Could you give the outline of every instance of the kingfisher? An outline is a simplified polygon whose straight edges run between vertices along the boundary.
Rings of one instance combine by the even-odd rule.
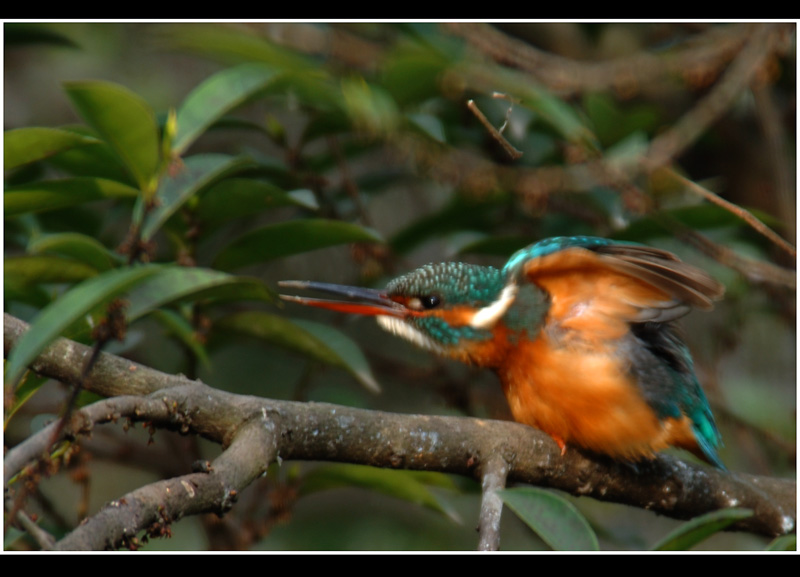
[[[655,453],[670,446],[682,448],[724,471],[718,452],[722,442],[712,412],[694,370],[692,357],[674,322],[694,308],[707,310],[724,294],[724,286],[702,270],[684,262],[670,252],[640,244],[585,236],[547,238],[514,253],[502,269],[457,262],[429,264],[393,280],[382,290],[307,281],[281,281],[280,286],[337,295],[345,301],[281,295],[283,299],[305,305],[354,314],[376,316],[381,327],[431,352],[497,372],[514,420],[545,431],[559,446],[563,455],[570,444],[629,463],[653,458]]]

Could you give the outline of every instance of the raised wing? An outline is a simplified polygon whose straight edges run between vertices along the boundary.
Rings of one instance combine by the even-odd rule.
[[[543,241],[519,252],[509,260],[506,272],[533,283],[548,292],[552,299],[551,319],[557,322],[580,318],[631,323],[654,322],[667,322],[685,315],[691,308],[710,309],[714,301],[722,297],[725,287],[701,270],[683,262],[671,252],[642,245],[616,242],[606,239],[590,237],[561,237]]]

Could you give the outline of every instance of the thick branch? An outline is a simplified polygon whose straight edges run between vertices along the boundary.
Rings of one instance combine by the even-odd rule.
[[[556,445],[543,432],[515,423],[463,418],[394,414],[326,404],[287,402],[231,394],[179,377],[173,377],[109,354],[102,355],[86,387],[102,395],[120,395],[129,385],[134,394],[148,395],[170,408],[172,423],[230,447],[212,466],[226,471],[220,481],[219,473],[190,475],[147,486],[125,498],[140,498],[139,492],[155,491],[158,497],[167,499],[169,519],[204,510],[220,510],[225,487],[239,489],[254,479],[277,454],[284,460],[323,460],[357,463],[380,467],[438,471],[479,478],[490,459],[500,457],[508,464],[510,480],[555,488],[574,494],[650,509],[671,517],[683,519],[732,506],[753,509],[754,516],[735,525],[735,529],[776,536],[795,530],[796,487],[794,481],[725,473],[663,455],[652,462],[633,467],[571,449],[562,457]],[[33,364],[38,372],[70,382],[68,365],[85,355],[88,347],[60,338]],[[190,482],[198,490],[211,492],[189,505],[175,506],[168,496],[186,489],[182,481]],[[5,346],[7,352],[27,326],[8,314],[4,320]],[[270,435],[254,444],[242,440],[245,431],[253,427]],[[17,464],[25,443],[8,451],[6,460]],[[152,513],[134,526],[145,527],[155,519]],[[109,516],[117,510],[106,509],[100,514]],[[233,482],[228,471],[237,471]],[[131,527],[129,521],[115,528]]]

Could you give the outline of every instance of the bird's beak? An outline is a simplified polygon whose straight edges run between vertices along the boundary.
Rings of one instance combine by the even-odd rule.
[[[379,290],[326,283],[307,281],[279,281],[278,286],[306,290],[314,290],[347,298],[350,301],[329,300],[294,296],[281,294],[280,298],[284,300],[310,306],[352,314],[380,316],[407,317],[411,311],[401,304],[390,299],[386,293]]]

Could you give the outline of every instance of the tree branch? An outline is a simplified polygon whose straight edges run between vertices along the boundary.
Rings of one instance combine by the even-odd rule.
[[[169,533],[169,525],[187,515],[212,512],[222,515],[233,507],[239,493],[257,478],[265,473],[268,466],[277,457],[275,429],[265,421],[254,421],[239,429],[232,443],[211,465],[207,471],[194,473],[146,485],[108,504],[56,544],[56,550],[91,550],[117,548],[121,545],[136,546],[135,536],[143,529],[150,535],[160,536]]]
[[[474,23],[448,23],[443,26],[451,33],[462,37],[478,50],[494,59],[497,63],[506,64],[529,73],[551,89],[565,96],[587,91],[599,91],[614,89],[627,95],[665,85],[664,79],[670,75],[681,76],[693,70],[703,70],[712,75],[722,67],[741,49],[751,32],[751,24],[736,25],[725,28],[712,28],[687,42],[663,54],[640,52],[630,56],[607,61],[587,62],[564,57],[543,51],[526,42],[516,39],[491,25]]]
[[[762,24],[755,27],[748,41],[722,78],[711,91],[669,129],[656,137],[651,143],[649,151],[643,161],[651,169],[669,164],[676,157],[697,140],[706,131],[708,127],[730,108],[734,100],[751,82],[759,68],[778,46],[783,35],[783,27],[776,24]]]
[[[266,471],[267,466],[278,457],[283,460],[323,460],[365,464],[371,466],[447,472],[475,478],[492,469],[492,459],[501,458],[507,463],[509,480],[559,489],[568,493],[645,508],[680,520],[732,506],[752,509],[755,515],[734,525],[734,529],[768,535],[781,535],[795,530],[796,485],[794,481],[725,473],[662,455],[655,460],[635,466],[615,462],[571,448],[564,457],[546,434],[521,424],[465,418],[394,414],[327,404],[278,401],[228,393],[182,377],[169,375],[103,352],[85,388],[104,396],[125,395],[123,399],[104,400],[77,413],[74,418],[98,423],[125,405],[126,415],[136,420],[157,417],[154,424],[202,435],[226,448],[208,472],[188,474],[143,487],[107,506],[55,546],[62,549],[107,547],[127,543],[142,529],[155,534],[184,515],[211,512],[221,513],[231,506],[237,493]],[[91,349],[67,339],[58,339],[32,365],[38,373],[70,383],[80,375],[81,360]],[[36,436],[7,451],[3,475],[7,480],[25,467],[23,463],[43,450]],[[4,317],[4,343],[6,354],[28,325],[6,313]],[[70,427],[71,435],[87,430],[86,426]],[[488,490],[499,488],[499,483],[491,482]],[[131,396],[144,397],[138,405]],[[148,409],[137,415],[135,407]]]
[[[506,487],[509,466],[502,455],[492,455],[485,462],[481,470],[482,482],[482,498],[479,529],[480,535],[478,550],[498,550],[500,546],[500,522],[503,502],[497,494],[497,490],[501,490]]]

